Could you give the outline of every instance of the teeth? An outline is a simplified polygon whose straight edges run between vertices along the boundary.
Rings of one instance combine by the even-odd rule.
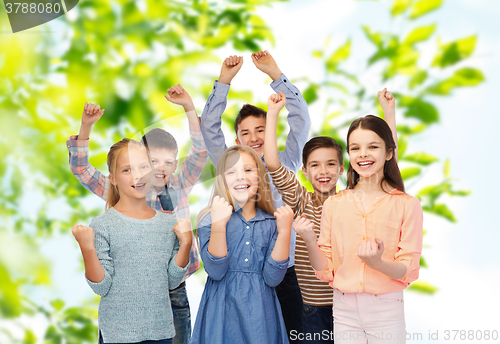
[[[373,162],[361,162],[359,163],[358,164],[358,165],[363,166],[367,166],[373,164]]]
[[[247,186],[235,186],[234,189],[246,189],[249,187]]]
[[[162,178],[166,175],[160,174],[155,174],[155,177],[158,178]]]
[[[322,178],[318,179],[320,182],[326,182],[330,181],[330,178]]]
[[[253,148],[257,148],[261,146],[261,144],[256,145],[250,146]]]

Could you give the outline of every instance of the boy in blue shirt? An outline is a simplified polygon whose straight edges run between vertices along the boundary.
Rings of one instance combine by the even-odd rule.
[[[266,51],[259,51],[252,54],[252,60],[255,66],[270,77],[273,81],[270,85],[276,93],[283,92],[287,100],[286,108],[289,112],[287,118],[290,130],[286,140],[286,147],[284,151],[278,153],[280,162],[288,169],[297,172],[301,164],[301,154],[303,147],[307,140],[311,123],[306,102],[299,91],[280,70],[270,53]],[[203,111],[201,118],[201,131],[210,157],[213,165],[217,165],[218,159],[227,147],[221,127],[221,117],[227,105],[227,96],[231,82],[243,65],[243,56],[230,56],[224,60],[218,80],[214,82],[214,86]],[[276,288],[289,338],[291,330],[302,334],[302,298],[296,276],[294,266],[295,232],[293,230],[290,242],[290,256],[289,267],[283,280]],[[251,146],[258,154],[264,163],[264,151],[266,120],[266,111],[249,104],[245,104],[236,117],[234,127],[237,138],[234,142],[238,144]],[[276,208],[284,205],[275,186],[271,185]]]

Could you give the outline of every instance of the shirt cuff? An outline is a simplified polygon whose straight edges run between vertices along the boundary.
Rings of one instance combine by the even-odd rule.
[[[282,83],[286,84],[290,82],[284,73],[282,73],[280,77],[281,78],[279,78],[271,83],[270,86],[274,89],[280,85]]]
[[[282,261],[276,261],[271,257],[273,256],[269,256],[268,259],[268,261],[271,266],[281,270],[282,269],[287,269],[290,258],[288,258]]]
[[[78,140],[78,135],[71,135],[66,142],[68,150],[72,152],[81,151],[83,150],[88,151],[89,143],[89,139],[85,140]]]
[[[216,263],[223,263],[224,261],[228,259],[229,255],[229,249],[225,257],[221,257],[213,256],[207,249],[207,256],[210,260],[211,262]]]
[[[280,163],[280,167],[274,171],[268,171],[272,178],[273,179],[277,178],[278,177],[282,176],[286,173],[286,169],[282,163]]]
[[[230,87],[230,85],[222,83],[220,83],[216,80],[214,83],[214,85],[212,93],[217,96],[222,97],[227,97]]]

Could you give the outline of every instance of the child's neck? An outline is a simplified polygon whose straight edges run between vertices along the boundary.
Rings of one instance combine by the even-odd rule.
[[[329,193],[323,193],[315,189],[313,189],[314,194],[319,198],[322,204],[331,196],[334,196],[336,193],[336,184]]]
[[[257,212],[256,203],[254,200],[249,200],[251,201],[247,201],[242,207],[242,211],[241,213],[242,215],[247,221],[255,217]]]
[[[152,208],[148,206],[144,198],[142,199],[134,199],[122,196],[119,200],[115,205],[114,209],[130,217],[141,219],[147,219],[153,217],[156,213]]]

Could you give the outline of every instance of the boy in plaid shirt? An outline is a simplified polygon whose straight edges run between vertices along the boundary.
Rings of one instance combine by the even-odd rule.
[[[193,144],[177,176],[173,175],[177,168],[177,143],[171,134],[161,129],[154,129],[144,135],[142,141],[148,148],[151,155],[154,171],[154,182],[146,197],[146,201],[151,208],[169,213],[175,211],[177,218],[190,219],[189,206],[189,193],[199,178],[207,160],[208,154],[201,133],[199,121],[191,98],[181,85],[176,85],[167,90],[169,96],[165,96],[168,101],[183,106],[189,122],[190,135]],[[109,178],[95,169],[89,162],[89,137],[92,127],[104,113],[100,106],[86,103],[82,116],[82,123],[79,136],[71,136],[67,141],[70,169],[84,187],[106,201],[109,184]],[[191,334],[191,321],[189,305],[184,281],[175,289],[170,291],[170,296],[176,333],[173,343],[180,344],[188,344]],[[198,270],[200,266],[196,245],[196,240],[193,240],[188,271],[184,280]]]

